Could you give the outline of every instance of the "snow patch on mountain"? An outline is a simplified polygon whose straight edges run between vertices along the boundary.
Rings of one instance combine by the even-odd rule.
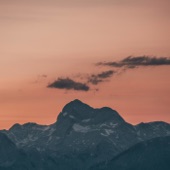
[[[90,121],[92,119],[85,119],[81,121],[84,122],[85,122],[85,123]]]
[[[77,132],[86,133],[90,131],[92,129],[88,126],[83,126],[79,124],[75,123],[73,126],[73,130]]]
[[[101,133],[102,136],[108,136],[112,134],[113,133],[115,132],[111,129],[104,129],[104,133]]]
[[[72,119],[74,119],[76,118],[72,115],[70,115],[68,116]]]
[[[111,122],[110,124],[112,127],[113,128],[114,128],[120,124]]]
[[[63,114],[64,118],[68,113],[66,112],[64,112]]]

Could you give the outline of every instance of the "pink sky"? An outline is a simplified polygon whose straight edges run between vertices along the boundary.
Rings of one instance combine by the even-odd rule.
[[[59,77],[70,77],[75,78],[79,74],[95,74],[112,69],[109,67],[98,67],[93,64],[98,62],[109,61],[118,61],[130,55],[136,56],[145,55],[161,57],[170,57],[170,10],[169,12],[170,0],[149,0],[151,1],[141,0],[137,1],[131,0],[93,0],[89,1],[85,0],[40,0],[32,0],[28,1],[14,0],[0,0],[0,107],[0,129],[4,128],[8,128],[17,122],[21,123],[28,122],[35,122],[43,124],[49,124],[55,121],[59,112],[65,104],[77,98],[94,107],[99,107],[108,106],[116,110],[128,121],[134,124],[144,121],[144,122],[159,120],[170,122],[170,66],[141,67],[137,69],[128,70],[121,74],[115,75],[106,82],[101,83],[96,86],[91,86],[92,91],[84,92],[71,90],[51,89],[46,87],[48,83],[52,82]],[[95,92],[95,87],[100,90]],[[48,75],[44,78],[42,75]]]

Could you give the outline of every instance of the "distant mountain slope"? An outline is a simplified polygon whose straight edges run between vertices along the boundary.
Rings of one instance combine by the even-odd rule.
[[[0,170],[28,170],[26,169],[33,170],[39,170],[42,168],[41,159],[41,155],[35,150],[30,150],[30,151],[26,153],[24,150],[18,149],[14,143],[4,134],[0,132]]]
[[[17,148],[13,142],[4,134],[0,132],[0,165],[4,166],[8,166],[12,164],[13,164],[13,161],[14,163],[18,155],[18,151]]]
[[[108,162],[102,163],[98,165],[92,167],[91,170],[170,170],[170,137],[162,137],[158,138],[155,138],[148,141],[140,142],[142,143],[137,144],[113,159]]]
[[[15,146],[19,152],[19,156],[22,149],[22,153],[26,154],[26,157],[21,157],[24,159],[28,159],[29,163],[32,162],[30,155],[34,152],[37,157],[38,162],[34,164],[39,167],[52,170],[58,168],[58,170],[72,169],[75,170],[85,170],[94,165],[112,160],[113,158],[139,142],[144,141],[158,137],[170,136],[170,124],[163,122],[156,122],[144,123],[134,126],[126,122],[116,111],[111,109],[112,108],[104,107],[99,109],[95,109],[78,100],[74,100],[65,106],[59,115],[56,122],[50,125],[39,125],[35,123],[27,123],[23,125],[17,124],[13,125],[10,129],[1,131],[1,134],[5,134]],[[14,161],[17,166],[19,161],[15,161]],[[0,149],[0,156],[2,151]]]

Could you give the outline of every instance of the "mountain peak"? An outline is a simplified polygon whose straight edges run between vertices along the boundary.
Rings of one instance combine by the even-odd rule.
[[[71,103],[66,104],[61,113],[59,114],[58,119],[58,120],[62,121],[68,119],[66,120],[70,119],[75,122],[79,122],[85,120],[92,120],[95,122],[103,122],[107,120],[120,121],[125,121],[121,117],[116,111],[111,109],[112,108],[107,107],[99,108],[93,108],[90,106],[77,99],[74,100],[70,102]]]
[[[17,130],[21,128],[22,127],[21,124],[17,123],[16,123],[11,127],[10,127],[9,131],[13,130]]]
[[[78,99],[76,99],[72,101],[69,103],[81,104],[85,104],[83,102]]]
[[[62,117],[66,117],[68,116],[73,118],[74,117],[80,119],[85,119],[85,118],[90,116],[90,114],[91,116],[94,109],[88,105],[77,99],[74,100],[65,105],[58,117],[59,120],[61,116]]]
[[[81,107],[79,106],[87,107],[91,107],[81,101],[77,99],[76,99],[72,101],[67,104],[66,105],[63,109],[67,108],[68,107]]]

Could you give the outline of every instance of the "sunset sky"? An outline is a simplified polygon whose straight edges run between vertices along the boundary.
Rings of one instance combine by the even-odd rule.
[[[170,0],[0,0],[0,106],[0,129],[11,127],[15,123],[36,122],[42,124],[49,124],[55,122],[57,117],[64,105],[76,98],[94,107],[99,107],[108,106],[118,111],[125,120],[133,124],[158,120],[163,121],[170,122],[170,12]]]

